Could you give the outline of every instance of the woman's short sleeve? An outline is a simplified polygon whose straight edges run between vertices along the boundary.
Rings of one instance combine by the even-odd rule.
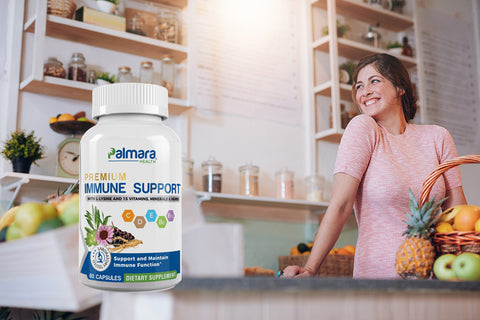
[[[358,115],[350,121],[343,135],[338,149],[334,172],[334,174],[340,172],[345,173],[361,181],[364,173],[368,166],[375,147],[378,127],[374,119],[366,115]]]

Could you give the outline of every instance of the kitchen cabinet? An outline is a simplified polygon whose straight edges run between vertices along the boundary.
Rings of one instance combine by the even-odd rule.
[[[370,5],[359,0],[307,0],[308,47],[309,45],[308,56],[310,70],[309,79],[309,100],[311,105],[309,109],[310,119],[309,128],[311,140],[313,168],[317,165],[317,149],[318,141],[339,142],[344,130],[344,125],[342,125],[341,110],[342,102],[352,102],[351,96],[352,92],[350,84],[341,83],[339,77],[339,67],[342,60],[348,59],[357,62],[363,56],[376,53],[389,53],[386,49],[367,44],[357,37],[353,36],[341,37],[337,34],[337,20],[344,19],[356,24],[363,23],[372,26],[379,25],[380,29],[392,33],[415,31],[415,18]],[[415,33],[416,43],[416,56],[412,57],[402,56],[397,56],[409,70],[413,70],[419,73],[417,69],[420,60],[419,37]],[[314,10],[321,10],[326,17],[329,33],[325,35],[317,31],[323,28]],[[329,75],[321,77],[314,73],[318,70],[316,66],[323,55],[328,57],[328,66],[324,66],[323,70]],[[325,103],[320,97],[327,98],[329,102]]]
[[[181,81],[186,90],[182,90],[179,97],[169,98],[169,108],[170,114],[178,115],[190,108],[190,103],[188,95],[189,79],[188,53],[187,36],[181,44],[172,43],[130,33],[111,29],[53,15],[47,14],[47,0],[26,0],[24,23],[24,33],[33,33],[33,44],[26,43],[24,34],[22,61],[23,70],[20,81],[20,91],[38,93],[85,101],[91,101],[91,92],[96,85],[83,82],[75,81],[43,75],[43,65],[47,58],[45,51],[47,37],[85,44],[94,47],[136,55],[140,53],[142,57],[159,60],[166,55],[170,55],[176,64],[185,64],[187,71]],[[188,8],[188,1],[156,0],[155,2],[176,7],[186,12]],[[35,10],[29,10],[32,6]]]

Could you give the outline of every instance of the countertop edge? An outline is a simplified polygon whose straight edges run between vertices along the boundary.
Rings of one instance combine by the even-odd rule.
[[[480,281],[451,281],[429,280],[392,280],[370,279],[332,278],[281,279],[270,277],[243,277],[221,278],[212,277],[210,278],[195,278],[185,277],[182,282],[174,288],[174,292],[199,291],[220,291],[224,292],[259,291],[291,292],[314,291],[377,291],[390,292],[394,291],[407,292],[456,292],[461,291],[480,292]]]

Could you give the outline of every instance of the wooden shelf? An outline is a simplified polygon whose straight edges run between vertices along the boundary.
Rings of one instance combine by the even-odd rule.
[[[332,83],[332,81],[328,81],[324,83],[315,87],[314,88],[314,94],[322,95],[323,96],[327,97],[331,97]],[[340,96],[341,100],[350,101],[352,101],[352,94],[351,85],[345,84],[341,83],[343,84],[340,84]]]
[[[344,130],[344,129],[337,130],[332,128],[329,129],[325,130],[324,130],[315,134],[315,140],[318,141],[324,141],[328,142],[339,143],[343,134]]]
[[[382,28],[397,32],[402,31],[413,26],[415,21],[411,18],[385,9],[380,9],[357,0],[336,0],[336,14],[362,21],[371,25],[376,25],[378,22]],[[313,0],[312,5],[327,11],[327,0]]]
[[[173,60],[177,63],[181,63],[187,59],[187,47],[181,45],[155,39],[134,34],[110,29],[103,27],[93,25],[82,22],[53,15],[47,15],[46,35],[52,37],[65,40],[82,43],[111,50],[119,51],[135,55],[141,55],[145,57],[159,60],[167,54],[172,56]],[[25,25],[25,31],[34,33],[35,29],[35,19],[30,19]]]
[[[303,200],[289,199],[279,199],[267,197],[254,197],[238,195],[218,193],[214,193],[195,191],[195,193],[201,202],[209,202],[227,204],[238,205],[265,206],[275,208],[283,208],[294,209],[309,210],[315,213],[324,212],[328,206],[328,202],[316,202]]]
[[[378,48],[377,48],[348,39],[338,38],[338,50],[339,56],[349,59],[354,60],[358,60],[362,57],[373,54],[378,53],[389,53],[388,51]],[[313,49],[321,51],[329,54],[329,45],[330,37],[326,36],[318,40],[313,43]],[[397,56],[398,59],[403,62],[406,68],[416,67],[417,63],[415,58],[403,56]]]
[[[31,78],[24,80],[20,85],[20,90],[28,92],[50,95],[65,98],[80,100],[91,102],[92,100],[92,90],[98,85],[48,76],[44,76],[43,82]],[[173,98],[169,98],[169,115],[179,115],[191,108],[186,100]]]

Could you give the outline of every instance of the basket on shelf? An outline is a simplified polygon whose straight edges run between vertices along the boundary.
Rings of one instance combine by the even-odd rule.
[[[448,253],[459,254],[465,252],[471,252],[480,254],[480,232],[470,231],[452,231],[454,232],[442,233],[435,233],[432,241],[438,255],[446,254]],[[422,206],[428,199],[430,192],[439,176],[451,168],[462,164],[475,163],[480,163],[480,155],[468,155],[451,159],[439,165],[426,179],[423,183],[419,205]]]
[[[48,0],[47,3],[47,14],[51,14],[62,17],[71,19],[75,13],[76,7],[74,0]]]
[[[353,277],[353,269],[354,255],[328,255],[323,262],[320,267],[317,273],[317,276],[326,277]],[[298,265],[303,267],[307,261],[309,256],[307,255],[296,255],[292,256],[278,256],[278,266],[279,270],[282,270],[286,267],[290,265]]]

